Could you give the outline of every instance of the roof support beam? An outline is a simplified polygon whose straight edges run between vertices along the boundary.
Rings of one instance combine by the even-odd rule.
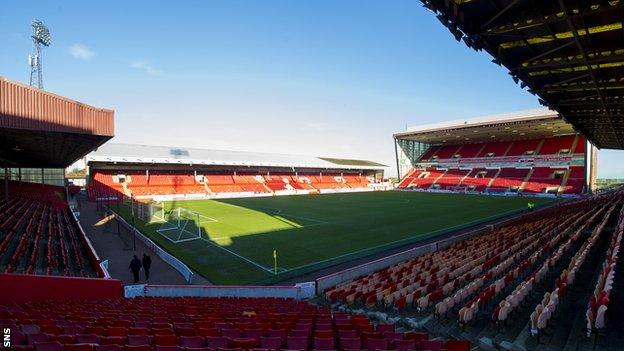
[[[561,16],[557,12],[546,15],[537,15],[531,18],[526,19],[517,19],[515,18],[511,19],[509,23],[499,26],[495,29],[489,30],[487,28],[479,34],[484,35],[499,35],[508,32],[519,30],[526,28],[532,28],[555,23],[560,22],[566,19],[565,16]],[[588,10],[581,11],[568,17],[575,20],[585,16],[597,14],[602,12],[616,10],[624,7],[624,1],[620,1],[612,5],[603,3],[594,4],[587,6]],[[591,8],[595,6],[595,10]],[[524,25],[519,23],[524,22]]]
[[[481,31],[485,31],[490,25],[509,10],[514,7],[517,3],[521,1],[522,0],[514,0],[501,10],[487,22],[481,27]]]

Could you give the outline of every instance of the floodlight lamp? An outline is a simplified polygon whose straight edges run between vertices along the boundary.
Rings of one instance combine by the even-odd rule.
[[[51,43],[51,38],[49,30],[42,22],[38,20],[34,20],[32,23],[33,33],[32,37],[38,42],[45,46],[49,46]]]

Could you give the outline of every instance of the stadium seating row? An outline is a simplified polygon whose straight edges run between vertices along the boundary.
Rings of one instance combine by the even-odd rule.
[[[575,232],[579,232],[588,225],[587,220],[591,213],[586,213],[581,216],[570,216],[554,226],[550,225],[542,231],[536,231],[538,234],[534,241],[527,245],[514,256],[511,263],[493,273],[494,281],[483,289],[479,290],[483,284],[472,293],[474,297],[464,304],[458,314],[458,320],[461,326],[471,323],[480,310],[488,306],[490,302],[510,288],[514,286],[521,277],[535,273],[535,269],[539,266],[539,262],[555,249],[568,248],[569,242],[562,244],[562,241],[569,237],[574,231],[573,229],[581,227]],[[526,282],[517,285],[515,290],[508,296],[512,297],[506,303],[502,304],[503,311],[497,313],[496,308],[493,314],[497,317],[494,322],[504,322],[501,316],[506,317],[511,310],[526,296],[533,284],[541,279],[541,275],[537,275]],[[553,233],[557,233],[550,241],[543,240]],[[451,302],[451,307],[447,302],[443,308],[450,309],[455,305]],[[548,265],[553,262],[546,259]],[[594,216],[599,215],[595,212]]]
[[[0,271],[8,273],[17,273],[93,277],[97,275],[94,265],[88,253],[89,248],[84,237],[80,231],[67,205],[58,199],[53,202],[24,198],[20,196],[10,196],[8,200],[0,204],[0,267]]]
[[[516,167],[501,165],[497,168],[492,167],[492,157],[502,158],[507,162],[516,162],[520,156],[543,155],[567,155],[582,154],[585,149],[585,140],[582,136],[569,135],[550,138],[503,142],[479,143],[455,145],[432,146],[426,150],[416,162],[416,166],[403,176],[398,186],[401,189],[409,188],[476,191],[481,192],[507,192],[577,194],[582,192],[584,184],[584,168],[579,166],[569,166],[556,168],[523,166]],[[434,167],[430,164],[444,159],[471,159],[461,168],[444,168]]]
[[[591,295],[586,314],[586,326],[588,335],[600,333],[606,326],[605,316],[609,305],[609,299],[615,276],[615,268],[618,262],[619,258],[618,254],[622,243],[622,237],[624,234],[624,207],[619,214],[619,218],[617,226],[608,248],[607,253],[602,265],[594,291]]]
[[[424,169],[414,169],[407,174],[399,184],[399,188],[439,189],[446,190],[464,189],[469,191],[490,192],[505,192],[510,191],[528,193],[579,193],[583,190],[584,180],[584,167],[574,166],[567,168],[534,167],[516,168],[504,167],[495,169],[478,167],[470,169],[445,168],[428,167]],[[567,181],[565,176],[566,172],[568,176]]]
[[[613,203],[603,216],[601,223],[595,228],[590,236],[572,258],[567,268],[562,271],[555,283],[554,289],[550,292],[546,292],[541,302],[536,307],[530,318],[531,334],[536,335],[541,334],[548,325],[552,316],[556,311],[560,300],[565,297],[568,287],[574,283],[576,273],[585,260],[588,254],[602,233],[608,219],[615,208],[617,204]],[[554,259],[562,257],[559,251],[553,254]],[[578,231],[572,239],[581,235],[581,231]]]
[[[12,341],[14,349],[23,350],[57,351],[66,350],[153,350],[170,351],[187,349],[200,350],[363,350],[435,350],[470,351],[470,343],[463,340],[430,340],[427,332],[399,331],[391,324],[372,323],[366,316],[344,314],[290,299],[260,298],[135,298],[86,301],[52,301],[32,303],[0,305],[0,323],[13,330]]]
[[[601,198],[574,202],[543,213],[527,222],[514,224],[455,244],[446,249],[423,255],[326,290],[323,295],[331,302],[340,301],[349,304],[357,303],[372,306],[393,307],[398,310],[415,308],[424,313],[435,303],[434,312],[439,315],[471,296],[476,296],[478,300],[472,300],[468,305],[477,302],[477,306],[487,301],[505,285],[510,284],[518,275],[519,271],[526,271],[536,258],[549,251],[574,229],[587,227],[590,214],[596,216],[599,210],[609,199]],[[548,243],[544,242],[547,234],[554,230],[560,233]],[[489,281],[494,282],[485,289],[481,289]],[[508,272],[509,266],[514,268]]]
[[[365,176],[360,175],[338,174],[280,174],[263,175],[255,174],[207,174],[198,178],[188,174],[161,174],[155,173],[148,176],[142,173],[131,173],[120,176],[116,172],[95,172],[88,187],[89,196],[92,200],[96,198],[116,198],[120,196],[138,196],[161,195],[190,194],[245,193],[269,193],[284,190],[305,190],[338,189],[359,189],[368,187],[370,180]]]
[[[549,138],[522,140],[503,142],[477,143],[458,145],[453,145],[433,146],[425,151],[418,161],[422,162],[437,159],[466,158],[480,158],[510,156],[535,155],[579,154],[584,152],[585,148],[585,139],[579,135],[568,135]]]

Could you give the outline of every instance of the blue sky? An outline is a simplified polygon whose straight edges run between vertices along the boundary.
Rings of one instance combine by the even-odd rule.
[[[0,3],[0,75],[27,83],[29,73],[26,58],[31,49],[29,24],[33,18],[42,19],[50,28],[54,44],[44,52],[44,83],[47,90],[101,107],[113,108],[116,112],[116,142],[261,151],[370,159],[394,165],[393,133],[403,130],[407,126],[539,107],[537,99],[513,83],[505,70],[491,63],[488,55],[476,52],[457,42],[437,20],[415,0],[293,0],[149,1],[29,1],[5,0]],[[624,177],[623,153],[600,151],[599,177]]]

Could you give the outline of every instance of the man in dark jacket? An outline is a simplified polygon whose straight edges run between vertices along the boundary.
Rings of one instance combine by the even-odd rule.
[[[139,272],[141,268],[142,267],[141,262],[135,254],[134,257],[131,261],[129,267],[129,268],[132,272],[134,277],[134,282],[135,284],[139,282]]]
[[[145,275],[145,279],[148,280],[149,278],[149,272],[151,265],[152,261],[150,256],[149,255],[144,253],[142,260],[142,264],[144,269]]]

